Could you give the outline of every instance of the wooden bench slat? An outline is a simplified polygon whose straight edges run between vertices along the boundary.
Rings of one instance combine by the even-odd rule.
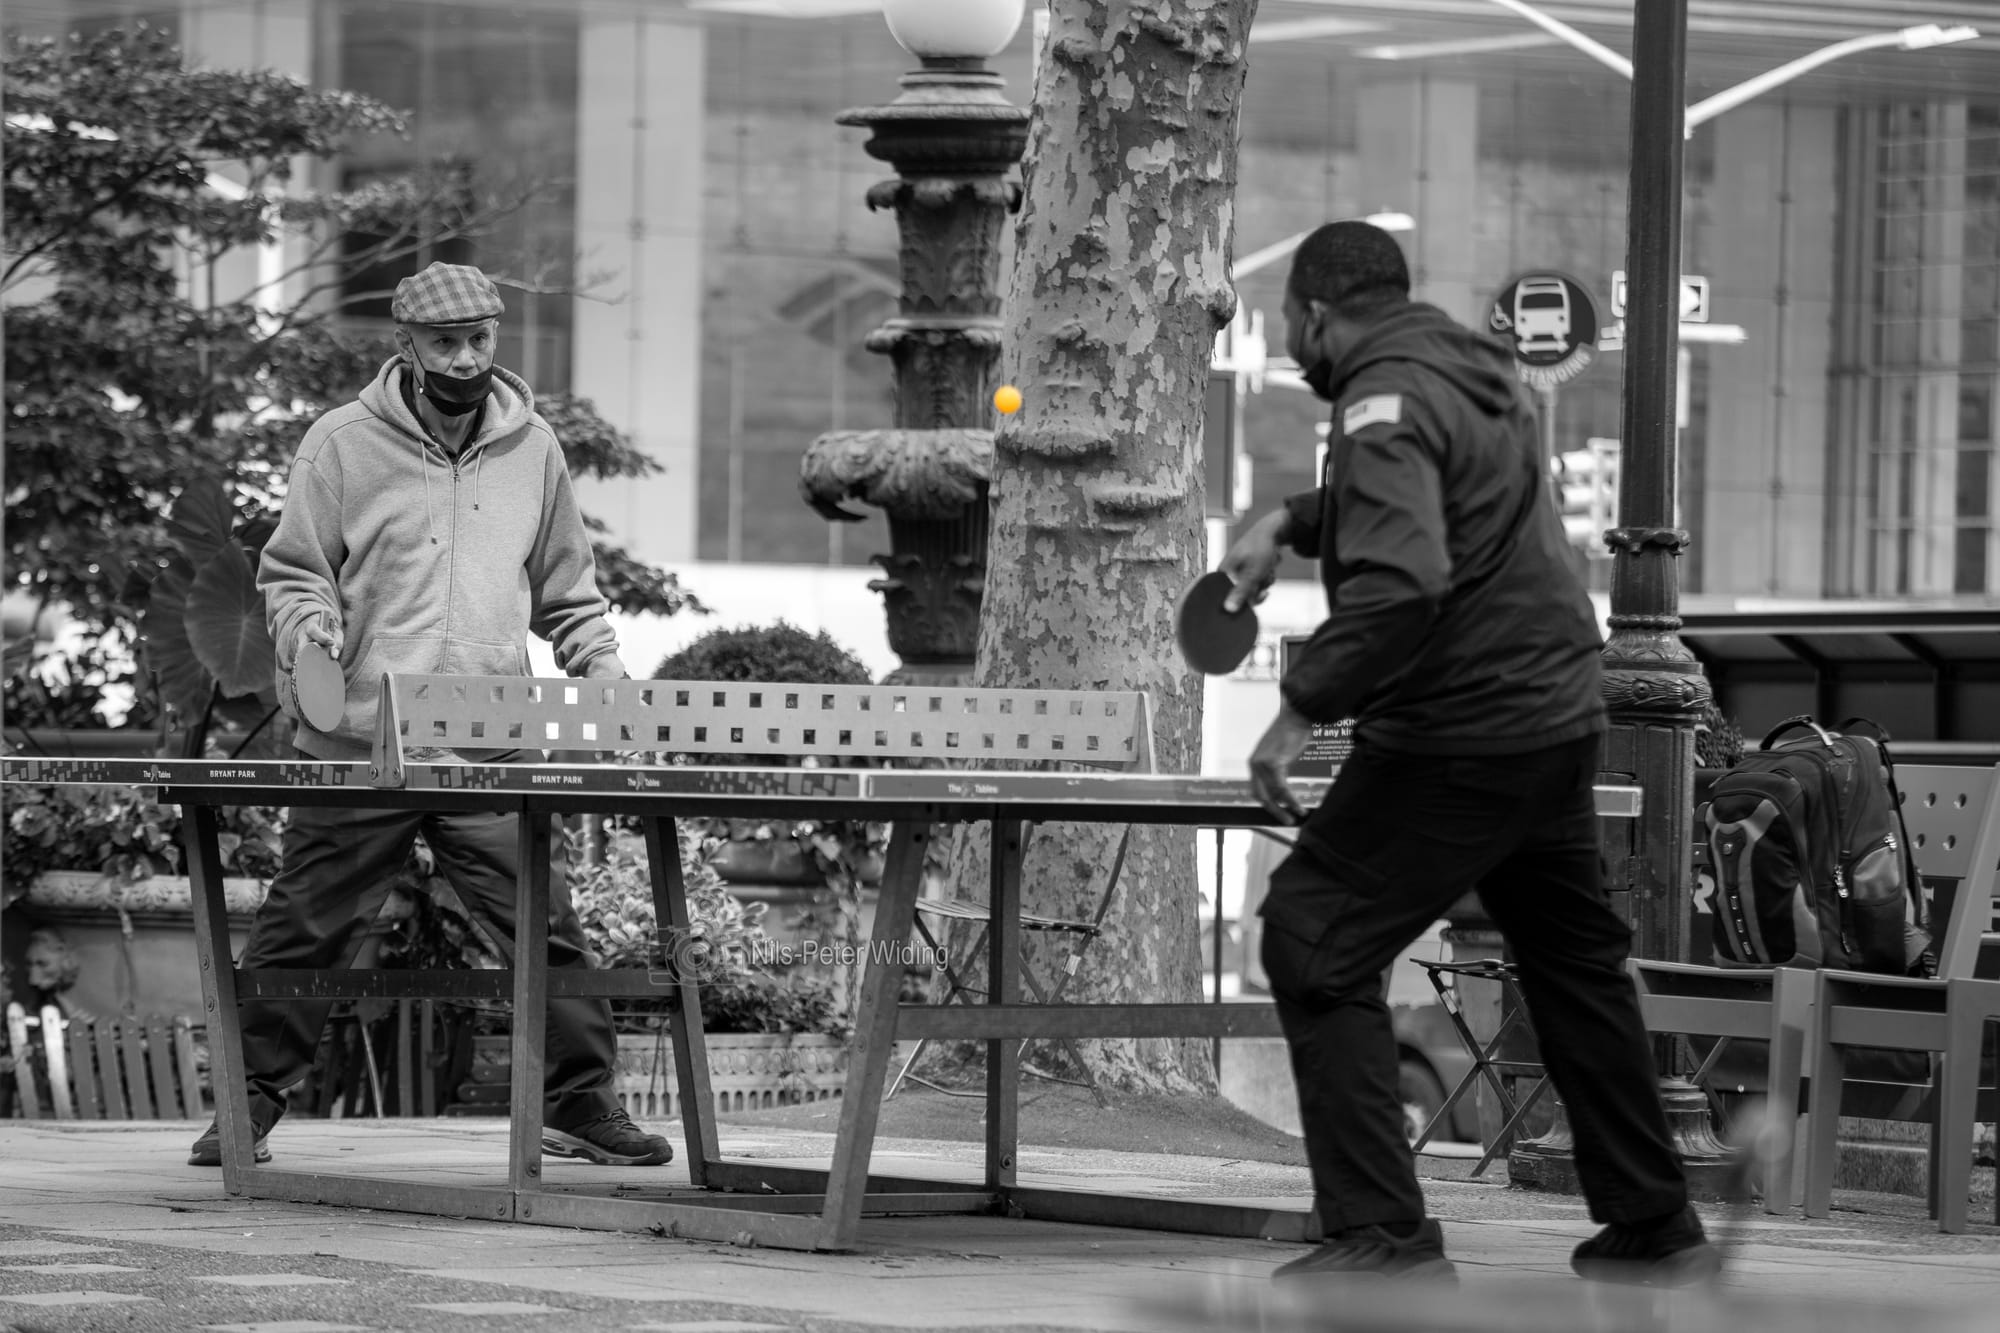
[[[166,1017],[157,1013],[147,1016],[144,1036],[146,1057],[153,1097],[155,1116],[162,1119],[176,1118],[180,1110],[176,1089],[176,1083],[171,1034]]]
[[[96,1072],[91,1027],[88,1023],[72,1022],[68,1026],[67,1038],[71,1057],[71,1073],[76,1095],[76,1113],[79,1119],[104,1119],[103,1098]]]
[[[6,1011],[10,1050],[15,1054],[14,1079],[22,1115],[28,1119],[41,1119],[39,1098],[30,1055],[30,1043],[26,1010],[17,1002],[9,1002]]]
[[[94,1024],[94,1043],[96,1048],[103,1092],[104,1119],[126,1119],[130,1117],[122,1079],[115,1020],[101,1019]]]
[[[173,1044],[181,1094],[181,1106],[183,1117],[190,1119],[199,1119],[206,1113],[202,1100],[199,1071],[196,1063],[191,1019],[183,1015],[173,1019]]]
[[[145,1061],[143,1024],[137,1018],[120,1022],[118,1026],[118,1042],[126,1080],[126,1088],[132,1119],[151,1119],[156,1118]]]

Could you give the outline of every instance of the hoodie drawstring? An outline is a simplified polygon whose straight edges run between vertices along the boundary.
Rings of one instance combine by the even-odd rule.
[[[479,496],[479,484],[480,470],[483,465],[484,449],[479,449],[475,457],[474,480],[474,500],[472,508],[476,512],[480,509]]]
[[[422,472],[425,490],[427,523],[429,528],[431,545],[438,544],[432,505],[428,450],[427,446],[419,445],[419,465]]]

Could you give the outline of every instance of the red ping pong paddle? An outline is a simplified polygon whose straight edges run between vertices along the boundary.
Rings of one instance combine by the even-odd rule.
[[[323,645],[311,640],[300,643],[289,678],[293,707],[298,716],[316,731],[329,732],[338,727],[344,718],[346,699],[345,681],[340,666]]]
[[[1259,626],[1255,611],[1247,604],[1233,614],[1223,609],[1225,600],[1235,586],[1230,576],[1220,570],[1208,573],[1190,585],[1181,596],[1176,613],[1176,635],[1183,656],[1189,664],[1205,674],[1228,674],[1248,656],[1256,641]]]

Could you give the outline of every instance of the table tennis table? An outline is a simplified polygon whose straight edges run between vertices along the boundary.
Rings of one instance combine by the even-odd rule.
[[[855,1250],[864,1215],[977,1213],[1301,1241],[1317,1238],[1308,1198],[1289,1208],[1035,1188],[1017,1180],[1018,1049],[1027,1038],[1242,1038],[1281,1034],[1270,1003],[1021,1003],[1021,874],[1027,825],[1051,820],[1222,828],[1273,824],[1241,779],[1138,772],[702,766],[676,763],[504,764],[412,761],[410,746],[434,733],[395,714],[420,688],[407,680],[385,683],[384,734],[371,761],[0,757],[0,782],[152,787],[183,810],[226,1192],[231,1195],[668,1235],[806,1250]],[[578,971],[545,966],[552,824],[562,814],[636,816],[645,832],[663,935],[690,928],[674,820],[718,816],[885,821],[892,826],[829,1163],[824,1169],[733,1159],[723,1154],[713,1113],[698,984],[671,966]],[[231,962],[218,841],[218,809],[241,804],[499,811],[520,815],[516,967],[497,971],[237,970]],[[249,997],[512,1000],[510,1135],[505,1173],[489,1185],[444,1185],[389,1176],[312,1173],[255,1164],[236,1004]],[[627,1172],[607,1173],[603,1188],[545,1182],[541,1152],[546,1001],[552,996],[667,997],[689,1182],[652,1184]],[[872,1173],[870,1162],[888,1064],[898,1038],[963,1039],[987,1044],[984,1175],[977,1183],[929,1180]],[[905,948],[914,928],[926,849],[942,828],[976,822],[991,826],[989,989],[985,1003],[939,1006],[898,1003]],[[524,739],[558,748],[627,747],[659,737],[651,728],[592,725],[588,739],[527,728]],[[1639,789],[1608,785],[1597,790],[1600,816],[1637,817]],[[1009,692],[1031,712],[1037,691],[951,691],[954,708]],[[740,729],[721,727],[708,747],[746,749]],[[1322,781],[1296,784],[1308,808],[1325,794]],[[545,689],[574,693],[579,682],[545,681]],[[477,682],[458,697],[484,699]]]

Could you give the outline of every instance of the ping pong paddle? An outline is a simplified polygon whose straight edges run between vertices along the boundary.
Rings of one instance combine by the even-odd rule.
[[[1176,636],[1185,660],[1202,673],[1218,675],[1232,671],[1249,655],[1258,634],[1258,619],[1253,609],[1247,604],[1233,614],[1224,610],[1224,603],[1234,585],[1230,576],[1219,570],[1200,577],[1183,592],[1176,611]]]
[[[345,713],[346,687],[341,667],[323,645],[311,640],[300,643],[289,678],[293,707],[298,716],[318,732],[330,732],[340,725]]]

